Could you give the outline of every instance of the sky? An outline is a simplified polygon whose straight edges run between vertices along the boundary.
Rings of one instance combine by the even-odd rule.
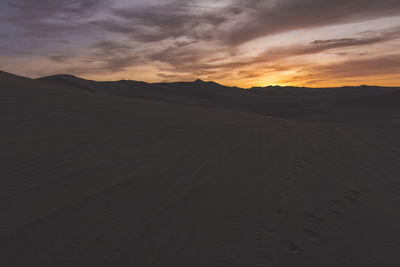
[[[246,88],[269,85],[322,87],[329,86],[362,85],[400,86],[400,0],[218,0],[5,0],[0,0],[0,70],[34,78],[61,73],[66,73],[93,80],[138,80],[150,82],[191,81],[196,79],[211,80],[222,84]]]

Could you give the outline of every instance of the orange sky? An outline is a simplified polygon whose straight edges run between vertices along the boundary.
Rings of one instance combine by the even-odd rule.
[[[210,1],[156,0],[82,1],[18,0],[11,2],[0,2],[0,69],[29,77],[38,77],[61,73],[73,74],[85,78],[99,80],[111,80],[128,79],[152,82],[191,81],[196,79],[211,80],[228,85],[248,88],[253,86],[286,85],[318,87],[369,84],[367,85],[400,86],[400,2],[391,0],[370,1],[366,0],[349,1],[341,0],[324,1],[320,0],[273,0],[269,1],[235,0]]]

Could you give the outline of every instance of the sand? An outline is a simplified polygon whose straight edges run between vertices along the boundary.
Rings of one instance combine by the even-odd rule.
[[[258,266],[400,266],[400,152],[400,98],[396,91],[349,96],[343,92],[340,98],[325,93],[322,101],[308,101],[300,107],[266,109],[261,112],[237,112],[230,103],[218,108],[153,101],[131,97],[113,96],[80,86],[28,79],[5,73],[0,73],[0,215],[0,266]],[[321,91],[306,93],[319,100]],[[274,99],[271,93],[263,92],[265,98]]]

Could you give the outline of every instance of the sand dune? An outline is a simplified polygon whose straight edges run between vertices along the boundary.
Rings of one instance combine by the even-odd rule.
[[[92,87],[84,83],[34,80],[0,72],[0,117],[3,126],[0,130],[0,246],[2,266],[333,266],[400,266],[400,212],[398,208],[400,197],[400,103],[396,89],[380,91],[375,88],[359,89],[306,89],[277,91],[272,88],[250,92],[250,96],[234,91],[231,99],[214,101],[206,96],[201,102],[184,97],[176,98],[181,89],[171,84],[174,100],[154,101],[135,95],[125,97],[121,94],[110,96],[113,85]],[[162,100],[166,96],[153,91],[154,99]],[[220,99],[224,93],[207,91]],[[167,85],[151,85],[158,89]],[[255,108],[249,109],[253,100]],[[186,88],[191,84],[180,84]]]
[[[98,82],[84,79],[70,75],[54,75],[56,76],[45,77],[38,80],[59,84],[57,85],[67,85],[105,95],[116,96],[129,97],[175,103],[212,108],[226,109],[230,110],[257,113],[267,115],[282,116],[286,117],[289,115],[298,114],[311,109],[313,114],[318,109],[335,106],[344,101],[349,101],[365,97],[384,94],[400,90],[400,88],[393,88],[368,86],[333,88],[320,88],[286,87],[273,86],[261,88],[252,88],[245,90],[238,88],[225,86],[212,82],[206,82],[199,80],[192,82],[160,83],[156,83],[152,84],[143,82],[133,81]]]

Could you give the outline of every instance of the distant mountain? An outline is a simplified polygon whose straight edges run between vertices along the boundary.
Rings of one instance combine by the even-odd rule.
[[[52,82],[60,84],[77,88],[85,90],[92,92],[97,92],[88,84],[86,84],[86,80],[77,77],[72,75],[66,74],[59,74],[61,75],[57,75],[40,78],[37,80]]]
[[[107,95],[123,97],[130,97],[154,100],[175,103],[221,108],[236,109],[246,111],[255,111],[256,107],[254,101],[257,99],[250,100],[248,91],[241,88],[224,86],[214,82],[207,82],[200,80],[192,82],[156,83],[149,83],[137,81],[126,80],[101,82],[88,80],[69,75],[62,75],[47,76],[37,80],[76,87],[84,90]]]
[[[238,93],[243,91],[243,89],[224,86],[214,82],[205,82],[199,79],[193,82],[156,83],[149,83],[138,81],[126,80],[101,82],[83,79],[72,75],[62,74],[40,78],[37,80],[52,82],[76,87],[93,92],[99,92],[114,95],[150,97],[155,97],[154,92],[161,93],[167,93],[171,94],[178,93],[181,95],[195,95],[198,97],[205,97],[208,95],[225,94],[230,95],[233,93]],[[123,90],[125,89],[129,89],[129,91]],[[157,99],[159,96],[157,93]]]
[[[293,114],[297,112],[312,109],[323,109],[345,103],[352,103],[353,99],[355,104],[361,101],[367,102],[368,97],[373,97],[382,94],[381,98],[390,98],[390,93],[400,89],[372,86],[351,86],[336,88],[283,87],[279,86],[255,87],[246,90],[241,88],[225,86],[211,81],[203,81],[198,79],[193,82],[149,83],[138,81],[126,80],[101,82],[83,79],[72,75],[63,74],[40,78],[41,81],[59,84],[82,90],[100,94],[121,97],[129,97],[198,106],[226,109],[265,114]],[[389,96],[384,96],[384,94],[389,94]],[[392,102],[398,103],[394,99]]]

